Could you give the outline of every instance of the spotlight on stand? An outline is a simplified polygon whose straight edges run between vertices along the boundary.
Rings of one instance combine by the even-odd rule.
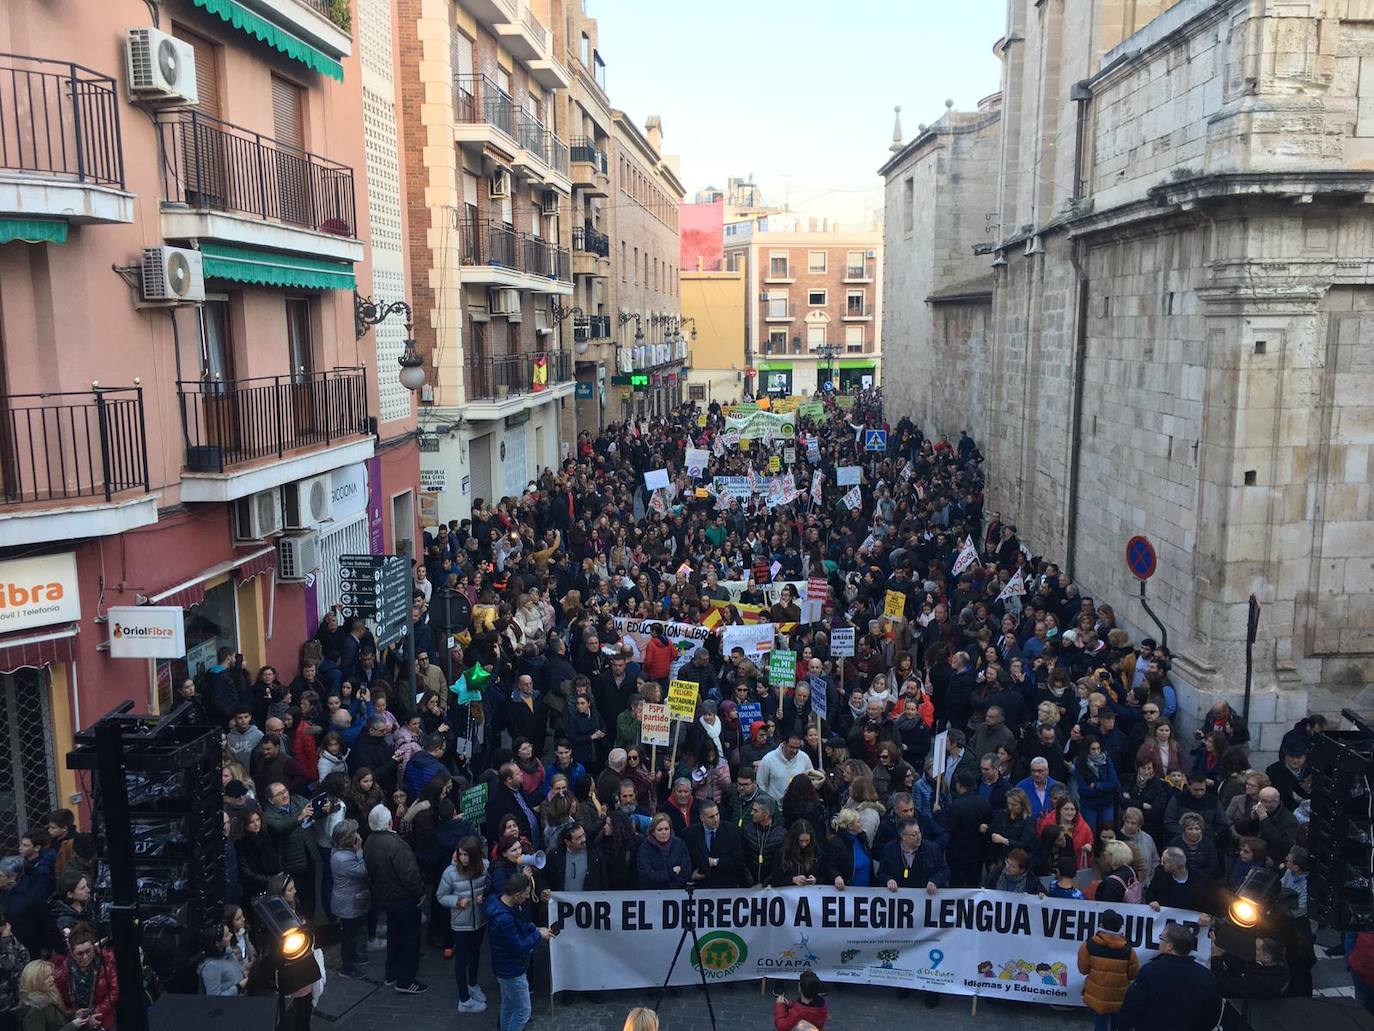
[[[289,996],[317,982],[322,975],[313,953],[313,940],[308,927],[280,896],[264,896],[252,901],[254,912],[271,939],[277,943],[278,961],[277,991],[280,995]]]
[[[1263,919],[1277,893],[1279,878],[1273,871],[1265,869],[1253,869],[1246,874],[1228,908],[1228,914],[1231,921],[1240,927],[1248,929],[1255,927]]]

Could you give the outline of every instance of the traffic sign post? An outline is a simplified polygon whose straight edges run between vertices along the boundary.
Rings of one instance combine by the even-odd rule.
[[[406,711],[413,707],[415,699],[414,627],[411,617],[411,600],[413,589],[411,560],[407,557],[363,554],[349,554],[340,557],[342,614],[347,618],[358,617],[373,621],[377,649],[386,648],[405,638],[410,696]]]
[[[870,452],[887,451],[887,431],[878,429],[869,429],[864,431],[865,443],[865,450]]]
[[[1150,607],[1146,595],[1146,582],[1157,571],[1157,554],[1151,542],[1144,535],[1135,535],[1128,540],[1126,548],[1126,562],[1128,571],[1139,580],[1139,594],[1142,607],[1156,625],[1160,635],[1160,645],[1167,648],[1167,629],[1159,618]]]

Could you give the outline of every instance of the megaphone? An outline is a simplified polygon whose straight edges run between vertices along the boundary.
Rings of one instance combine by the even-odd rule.
[[[522,855],[519,861],[521,865],[530,866],[538,870],[542,870],[545,866],[547,861],[545,852],[541,850],[531,855]]]

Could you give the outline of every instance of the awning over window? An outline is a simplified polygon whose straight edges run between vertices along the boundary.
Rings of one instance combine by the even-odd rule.
[[[266,572],[275,570],[276,556],[276,546],[272,545],[247,555],[223,562],[203,571],[194,577],[151,596],[148,600],[149,604],[174,605],[185,608],[204,602],[206,582],[233,570],[237,583],[242,584]]]
[[[875,368],[876,364],[874,360],[863,360],[851,359],[849,360],[839,360],[834,363],[834,367],[842,369],[864,369],[871,370]]]
[[[216,15],[236,28],[273,47],[286,55],[327,76],[342,81],[344,72],[341,63],[287,30],[265,19],[236,0],[192,0],[196,5]]]
[[[314,289],[355,289],[356,280],[351,263],[301,256],[205,241],[201,246],[205,279],[223,279],[260,285]]]
[[[44,630],[12,633],[0,636],[0,672],[9,673],[24,667],[40,668],[51,663],[72,663],[75,659],[76,646],[75,639],[80,627],[75,622],[63,626],[48,628]]]
[[[30,243],[66,243],[68,236],[68,223],[63,219],[0,218],[0,244],[14,241]]]

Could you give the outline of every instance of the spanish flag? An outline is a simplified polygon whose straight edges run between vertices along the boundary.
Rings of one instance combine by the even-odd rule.
[[[538,392],[546,389],[548,374],[547,357],[540,357],[533,360],[533,391]]]

